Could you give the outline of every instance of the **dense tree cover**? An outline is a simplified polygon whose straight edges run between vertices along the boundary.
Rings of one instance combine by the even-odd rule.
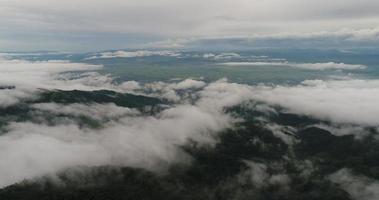
[[[163,171],[153,172],[139,168],[107,166],[97,167],[90,167],[80,166],[62,171],[55,178],[47,177],[41,177],[36,180],[26,180],[0,190],[0,199],[19,200],[81,200],[164,199],[218,199],[246,199],[299,200],[303,199],[312,200],[347,200],[352,199],[347,192],[328,179],[329,175],[343,168],[352,169],[354,173],[363,175],[379,180],[379,163],[377,159],[379,155],[379,143],[374,137],[376,130],[367,130],[372,133],[358,140],[351,135],[337,136],[324,129],[309,125],[322,122],[315,119],[283,112],[278,108],[277,113],[269,115],[242,105],[226,109],[226,112],[244,119],[231,128],[219,133],[215,145],[201,145],[192,140],[180,147],[193,158],[190,163],[181,163],[173,164]],[[99,103],[110,102],[123,106],[138,107],[159,104],[159,100],[150,98],[104,91],[89,92],[75,91],[51,91],[43,94],[36,102],[53,102],[66,103],[95,101]],[[270,129],[265,128],[268,123],[275,123],[284,126],[290,125],[296,127],[294,131],[286,133],[288,137],[293,138],[294,144],[287,144]],[[30,109],[24,103],[17,106],[4,109],[2,116],[25,118]],[[252,167],[252,163],[262,167],[256,170]],[[306,161],[312,162],[312,166],[305,167]],[[283,177],[277,181],[272,181],[274,177]],[[87,124],[93,123],[82,119],[82,123]],[[259,181],[254,180],[257,175]],[[88,126],[96,128],[93,124]],[[262,121],[262,117],[268,119]],[[303,172],[309,169],[309,173]]]

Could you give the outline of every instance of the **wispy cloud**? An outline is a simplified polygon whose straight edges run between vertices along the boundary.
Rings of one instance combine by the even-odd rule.
[[[144,95],[148,95],[163,99],[168,98],[172,102],[161,111],[152,115],[147,115],[136,110],[117,106],[113,104],[72,104],[42,103],[30,105],[34,112],[48,112],[52,117],[62,115],[84,116],[102,121],[102,126],[97,129],[80,126],[75,120],[56,120],[53,125],[42,120],[19,122],[10,120],[5,132],[0,137],[0,156],[3,162],[0,163],[0,185],[5,186],[22,180],[55,172],[66,168],[80,165],[89,166],[108,165],[137,167],[153,170],[159,170],[169,164],[179,162],[186,163],[192,159],[179,147],[191,140],[203,144],[212,145],[217,142],[217,134],[241,120],[226,112],[225,108],[239,105],[244,102],[257,101],[270,105],[254,108],[261,112],[276,113],[275,107],[281,107],[282,111],[329,121],[333,125],[351,129],[370,126],[375,128],[379,122],[377,116],[379,112],[377,108],[379,84],[378,80],[309,80],[295,86],[271,86],[259,85],[255,86],[231,83],[224,79],[209,83],[199,80],[186,79],[182,81],[168,82],[139,83],[134,81],[120,84],[112,84],[112,77],[87,72],[81,75],[69,73],[59,74],[63,72],[85,69],[97,69],[101,66],[65,62],[61,61],[35,62],[9,60],[5,62],[14,68],[2,70],[8,75],[7,81],[17,86],[14,90],[0,90],[10,92],[18,92],[30,91],[23,98],[29,98],[38,92],[37,87],[49,89],[64,89],[95,90],[104,89],[122,92],[128,91]],[[251,181],[264,185],[269,184],[284,185],[291,181],[287,175],[279,173],[271,175],[264,164],[251,163]],[[296,141],[285,133],[297,131],[292,127],[287,127],[268,122],[265,127],[275,136],[291,146]],[[332,128],[327,129],[338,135],[338,130]],[[348,134],[357,134],[353,130]],[[33,75],[33,79],[25,78]],[[3,95],[1,101],[8,96]],[[2,107],[10,105],[3,103]],[[13,96],[16,100],[21,97]],[[350,128],[344,125],[351,124]],[[259,176],[254,172],[260,172]]]
[[[171,51],[148,51],[144,50],[146,51],[124,51],[104,52],[98,54],[100,55],[96,55],[85,59],[85,60],[100,59],[120,58],[130,58],[139,57],[158,56],[170,56],[175,57],[180,56],[180,53],[176,53]]]
[[[280,62],[227,62],[225,63],[220,63],[221,65],[232,66],[279,66],[291,67],[310,70],[319,70],[338,69],[351,70],[364,69],[367,67],[364,65],[353,64],[337,63],[333,62],[321,63],[300,63]]]
[[[0,58],[0,85],[10,86],[14,86],[15,89],[0,90],[0,106],[6,106],[12,104],[17,103],[20,98],[30,97],[40,88],[46,89],[53,88],[57,89],[61,88],[60,86],[66,87],[67,85],[63,80],[57,81],[58,76],[63,79],[65,75],[60,75],[60,73],[72,71],[84,71],[101,69],[103,67],[99,65],[93,65],[81,63],[71,63],[67,61],[60,61],[56,60],[50,61],[35,61],[17,60],[4,58]],[[72,87],[80,87],[78,82],[72,81]]]
[[[356,176],[348,169],[342,169],[337,172],[332,174],[330,177],[331,181],[338,184],[355,199],[358,200],[374,200],[379,198],[379,182],[375,180],[362,176]]]

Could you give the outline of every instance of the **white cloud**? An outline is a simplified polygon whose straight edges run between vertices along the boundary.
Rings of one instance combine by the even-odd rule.
[[[98,105],[86,106],[77,104],[66,106],[62,106],[54,104],[39,104],[34,107],[58,113],[85,114],[98,118],[109,116],[113,117],[118,116],[117,120],[102,124],[105,128],[98,130],[83,129],[74,124],[66,124],[51,126],[28,123],[13,123],[8,127],[9,131],[0,137],[0,145],[2,150],[0,154],[2,161],[0,165],[0,186],[11,184],[27,178],[31,178],[75,166],[82,165],[86,166],[109,165],[140,167],[152,170],[158,170],[171,162],[187,162],[187,156],[180,150],[179,145],[183,145],[190,138],[201,143],[214,143],[214,134],[230,125],[233,121],[230,117],[217,111],[212,112],[200,106],[183,105],[170,108],[155,116],[130,115],[128,110],[123,113],[123,108],[116,109],[111,106],[112,110],[118,110],[118,114],[101,111],[110,105]]]
[[[337,136],[352,135],[353,135],[358,139],[360,139],[368,135],[370,135],[369,130],[365,129],[366,128],[358,125],[345,124],[343,125],[338,125],[332,124],[334,125],[320,124],[315,124],[317,125],[312,125],[313,127],[317,127],[328,131],[333,134]]]
[[[193,105],[185,104],[179,104],[169,108],[154,116],[139,115],[138,112],[125,108],[121,108],[112,104],[98,105],[100,104],[84,105],[77,104],[61,105],[52,103],[40,104],[35,104],[33,108],[54,113],[63,113],[77,115],[84,115],[100,119],[109,117],[117,119],[103,124],[103,128],[97,130],[81,128],[74,122],[67,121],[63,123],[52,126],[30,123],[12,123],[7,127],[9,131],[0,137],[0,145],[2,149],[0,156],[2,160],[0,167],[0,185],[3,186],[17,182],[27,178],[31,178],[64,169],[71,166],[83,165],[87,166],[108,165],[116,165],[136,167],[141,167],[152,170],[157,170],[169,163],[176,162],[187,162],[189,158],[178,146],[185,144],[190,138],[201,143],[214,144],[216,133],[232,125],[236,120],[225,113],[223,107],[239,104],[243,98],[238,97],[244,92],[233,94],[233,88],[224,90],[210,85],[202,94],[199,102]],[[202,82],[186,80],[176,85],[168,84],[172,88],[183,88],[204,86]],[[220,99],[219,97],[226,95],[231,98]],[[218,82],[217,84],[228,84],[225,82]]]
[[[321,63],[300,63],[280,62],[228,62],[224,63],[220,63],[221,65],[232,66],[280,66],[291,67],[310,70],[323,70],[334,69],[355,70],[360,69],[364,69],[367,67],[364,65],[353,64],[337,63],[333,62]]]
[[[251,161],[246,161],[247,166],[248,165],[249,169],[248,171],[242,174],[242,176],[247,176],[249,177],[251,182],[253,183],[254,187],[259,188],[266,187],[269,185],[277,185],[283,187],[285,190],[289,183],[290,184],[291,180],[289,176],[285,174],[270,174],[268,171],[268,167],[264,164]]]
[[[12,60],[1,58],[0,61],[0,86],[4,85],[7,86],[15,86],[15,89],[0,90],[0,106],[6,106],[19,102],[17,101],[21,98],[31,97],[38,89],[61,89],[60,86],[67,87],[67,83],[70,80],[56,80],[59,78],[64,78],[64,75],[60,75],[60,73],[71,71],[81,71],[102,69],[102,66],[98,65],[92,65],[81,63],[72,63],[65,61],[40,61],[36,62],[21,60]],[[83,84],[77,83],[75,87]]]
[[[379,80],[333,80],[329,81],[315,80],[310,80],[308,81],[304,81],[301,85],[291,86],[278,86],[274,87],[262,86],[258,86],[253,88],[254,94],[251,96],[255,99],[264,101],[270,104],[279,105],[285,108],[290,112],[314,117],[341,123],[354,123],[364,125],[368,125],[377,126],[379,122],[377,116],[379,112],[379,107],[376,105],[379,100]]]
[[[64,114],[78,116],[85,116],[100,120],[105,118],[116,119],[125,116],[135,116],[141,114],[136,110],[128,108],[116,106],[115,104],[97,104],[85,105],[76,103],[68,105],[64,105],[53,103],[40,103],[32,105],[32,107],[39,110],[48,111],[52,113],[59,114]]]
[[[119,85],[120,88],[125,90],[128,91],[138,90],[142,88],[140,84],[136,81],[126,81]]]
[[[336,80],[307,80],[298,85],[288,86],[283,85],[271,86],[260,85],[256,86],[252,86],[227,82],[226,78],[209,84],[199,92],[199,96],[204,97],[197,102],[200,106],[203,103],[211,107],[222,108],[220,105],[227,106],[235,105],[239,102],[254,100],[262,101],[271,105],[281,106],[289,112],[301,115],[305,115],[325,120],[341,123],[350,123],[360,125],[376,126],[379,122],[377,116],[379,113],[379,107],[376,105],[379,100],[379,80],[373,80],[346,79]],[[212,98],[212,102],[208,102],[209,98],[203,98],[208,96],[217,96],[217,98]],[[162,83],[158,85],[162,88]]]
[[[139,57],[158,56],[167,56],[176,57],[181,55],[178,53],[173,52],[169,51],[123,51],[119,50],[121,51],[109,52],[103,52],[99,54],[101,55],[97,55],[87,58],[86,59],[86,60],[99,59],[120,58],[130,58]]]
[[[298,130],[293,127],[289,126],[283,126],[276,124],[267,124],[265,127],[272,132],[274,136],[279,138],[283,140],[282,141],[288,145],[292,145],[296,143],[297,142],[296,138],[288,134],[288,133],[292,133],[293,134]]]
[[[300,68],[313,70],[317,70],[334,69],[342,69],[351,70],[360,69],[364,69],[367,67],[363,65],[348,64],[342,63],[327,62],[329,63],[312,63],[294,64],[293,66]]]
[[[344,40],[359,41],[377,41],[379,38],[379,29],[378,25],[373,27],[365,28],[341,28],[336,30],[330,31],[324,31],[302,32],[283,32],[276,34],[264,34],[251,36],[251,39],[321,39],[326,38],[333,39],[339,38]]]
[[[177,90],[199,89],[200,89],[206,86],[206,83],[202,81],[190,79],[186,79],[184,80],[179,82],[173,83],[167,83],[159,81],[158,82],[148,83],[144,85],[142,89],[147,90],[149,95],[151,95],[168,100],[175,102],[182,100],[182,98],[178,95]]]
[[[232,59],[241,58],[241,56],[239,54],[235,53],[223,53],[217,54],[207,53],[203,55],[203,58],[207,59],[222,60],[228,60]]]
[[[203,87],[207,84],[205,82],[191,79],[187,79],[185,80],[180,82],[174,85],[170,86],[168,87],[170,87],[177,90],[191,89],[198,89]]]
[[[76,141],[70,140],[69,134],[77,134],[78,138],[82,133],[77,127],[73,126],[41,127],[37,125],[27,124],[16,124],[12,126],[13,131],[0,137],[0,145],[2,150],[0,153],[1,160],[0,167],[0,187],[20,181],[24,179],[51,173],[55,173],[58,170],[75,165],[91,165],[106,164],[107,153],[97,146],[93,144]],[[60,139],[53,136],[61,133]],[[65,142],[64,137],[68,138]],[[50,136],[47,134],[53,134]]]
[[[354,175],[347,169],[342,169],[329,176],[330,180],[333,182],[338,184],[348,193],[356,200],[375,200],[379,198],[379,182],[375,180],[373,180],[363,176],[358,176]]]
[[[225,113],[225,107],[237,105],[245,101],[256,100],[283,107],[289,112],[328,120],[339,123],[351,123],[364,126],[368,125],[377,126],[379,110],[379,80],[309,80],[294,86],[252,86],[228,82],[224,79],[211,83],[189,79],[174,83],[156,82],[142,85],[136,82],[129,82],[118,85],[112,85],[112,77],[100,75],[96,73],[86,73],[79,76],[74,74],[59,74],[60,72],[73,71],[84,69],[98,69],[99,66],[58,61],[50,62],[4,61],[8,67],[0,68],[1,72],[7,73],[1,83],[17,85],[15,90],[0,90],[5,93],[0,99],[5,106],[5,97],[10,96],[5,92],[19,92],[23,95],[33,95],[38,87],[49,89],[77,89],[81,90],[108,89],[118,91],[126,91],[131,90],[156,96],[173,99],[173,105],[155,116],[145,116],[125,108],[120,108],[112,104],[98,105],[100,104],[85,105],[35,104],[34,108],[55,113],[66,113],[90,116],[98,119],[109,118],[118,118],[103,124],[104,128],[96,130],[81,128],[73,122],[67,122],[53,126],[30,123],[13,123],[7,127],[10,131],[0,136],[1,155],[2,161],[0,165],[0,185],[3,186],[17,182],[25,178],[31,178],[72,166],[83,165],[93,166],[107,164],[147,168],[153,170],[173,162],[186,162],[190,158],[177,147],[184,144],[190,139],[203,143],[214,144],[217,132],[232,126],[236,120]],[[284,184],[290,181],[285,175],[269,176],[264,175],[265,167],[259,166],[252,171],[261,171],[261,176],[253,175],[252,180],[267,182],[273,184]],[[190,89],[191,94],[200,99],[189,105],[176,91]],[[292,131],[291,127],[279,127],[270,125],[276,136],[291,144],[291,139],[283,137],[283,131]],[[257,109],[275,112],[269,107],[261,107]]]

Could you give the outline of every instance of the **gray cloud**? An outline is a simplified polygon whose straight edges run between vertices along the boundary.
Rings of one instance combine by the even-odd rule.
[[[156,82],[143,84],[131,81],[118,85],[112,84],[112,77],[95,73],[86,72],[75,79],[67,71],[86,69],[88,70],[97,69],[102,66],[97,66],[60,61],[38,62],[6,59],[2,61],[7,68],[1,69],[5,79],[2,83],[17,85],[13,92],[21,92],[22,96],[13,95],[16,104],[19,98],[29,98],[38,92],[37,88],[72,90],[70,89],[89,90],[107,89],[121,92],[130,91],[135,93],[156,96],[160,98],[171,98],[173,104],[158,114],[151,116],[143,115],[137,111],[119,107],[112,104],[79,104],[63,105],[52,103],[32,105],[34,109],[57,114],[71,114],[75,116],[82,115],[96,119],[109,118],[100,129],[83,128],[74,121],[66,120],[51,126],[43,122],[39,124],[31,122],[13,122],[6,127],[7,132],[0,136],[0,156],[2,160],[0,164],[0,187],[26,179],[43,175],[74,166],[83,165],[89,166],[108,165],[140,167],[152,170],[158,170],[168,164],[176,162],[187,162],[191,159],[177,146],[185,144],[189,139],[205,144],[213,145],[218,132],[230,127],[239,120],[225,113],[225,107],[235,106],[247,101],[255,100],[282,107],[288,112],[323,119],[340,124],[352,123],[352,126],[341,126],[352,130],[351,135],[362,126],[377,126],[379,110],[377,108],[379,84],[378,80],[309,80],[294,86],[252,86],[228,82],[225,78],[212,83],[189,79],[173,83]],[[265,165],[253,163],[250,167],[253,172],[251,176],[252,181],[263,184],[286,184],[291,181],[285,174],[268,175]],[[283,133],[297,131],[291,127],[284,127],[269,123],[266,128],[272,130],[273,134],[288,144],[296,142]],[[189,89],[196,98],[196,102],[187,102],[187,96],[180,96],[177,91]],[[261,106],[256,109],[276,114],[274,109],[269,106]],[[7,106],[5,98],[10,94],[5,94],[0,97],[3,106]],[[338,130],[330,129],[338,136]]]
[[[59,121],[53,126],[28,122],[13,122],[8,125],[6,133],[0,136],[0,145],[2,150],[0,154],[0,187],[8,185],[25,179],[55,172],[73,166],[83,165],[88,166],[108,165],[140,167],[152,170],[157,170],[171,162],[188,162],[188,158],[178,146],[185,144],[189,138],[202,144],[213,144],[216,133],[232,125],[235,119],[223,112],[223,107],[229,105],[240,103],[238,96],[234,97],[235,101],[231,102],[227,100],[217,99],[220,91],[209,88],[209,94],[201,97],[201,103],[191,104],[177,104],[165,110],[154,116],[145,116],[135,110],[119,107],[113,104],[92,104],[88,105],[78,104],[63,105],[52,103],[33,104],[33,108],[41,111],[58,114],[68,114],[76,116],[85,116],[100,120],[107,118],[101,129],[95,129],[82,128],[74,121],[67,120]],[[62,79],[62,75],[69,78],[70,74],[58,74],[62,72],[86,68],[91,69],[99,67],[83,64],[67,63],[62,61],[56,62],[37,63],[18,60],[14,62],[8,72],[8,82],[12,78],[17,87],[13,90],[22,92],[24,86],[32,92],[23,98],[30,98],[37,92],[36,87],[43,87],[47,89],[75,89],[90,90],[107,89],[121,91],[125,88],[125,84],[117,85],[110,84],[109,77],[91,73],[87,76],[76,79]],[[185,80],[174,84],[155,83],[159,90],[171,91],[205,87],[205,82],[193,80]],[[218,102],[217,105],[209,106],[213,102]],[[25,76],[34,76],[35,78],[29,79]],[[137,89],[134,87],[127,87],[127,89]],[[16,104],[18,99],[14,96]]]
[[[68,86],[67,82],[61,80],[57,81],[58,75],[62,79],[65,77],[59,73],[70,71],[82,71],[99,69],[103,66],[97,65],[92,65],[80,63],[71,63],[67,61],[36,61],[36,62],[21,60],[17,60],[4,57],[0,59],[0,85],[11,86],[15,86],[17,89],[5,90],[0,90],[0,106],[8,106],[12,104],[17,103],[19,99],[30,97],[40,88],[45,89],[54,88],[59,89],[59,88],[63,89],[69,87],[75,88],[77,87],[88,88],[91,86],[85,86],[85,81],[89,82],[91,79],[86,78],[79,80],[75,80],[71,82],[71,86]]]
[[[375,180],[362,176],[357,176],[352,174],[352,172],[348,169],[342,169],[334,173],[329,177],[331,181],[338,184],[355,199],[358,200],[375,200],[379,198],[379,182]]]
[[[355,30],[379,27],[377,9],[379,5],[377,1],[373,0],[356,1],[350,0],[330,2],[325,0],[308,2],[297,0],[271,0],[265,1],[251,0],[223,1],[210,0],[202,1],[198,0],[192,1],[156,0],[158,1],[138,0],[125,1],[119,0],[111,0],[106,2],[98,0],[69,1],[47,0],[32,0],[28,1],[14,0],[12,1],[1,1],[0,6],[0,22],[4,28],[3,33],[7,39],[16,42],[16,36],[28,30],[28,34],[23,34],[24,46],[34,46],[32,38],[40,38],[43,34],[50,44],[59,43],[57,36],[66,33],[65,37],[88,39],[88,33],[95,37],[96,33],[122,34],[126,37],[139,38],[135,34],[143,34],[165,38],[219,37],[234,36],[271,35],[275,33],[283,34],[290,32],[297,33],[301,35],[316,32],[334,33],[346,28]],[[5,46],[9,45],[7,41],[1,43]]]
[[[232,118],[221,112],[204,107],[205,105],[179,105],[168,109],[156,116],[147,117],[123,108],[116,107],[112,105],[94,105],[88,106],[76,104],[65,106],[54,104],[36,104],[34,108],[55,113],[65,113],[87,115],[96,118],[112,117],[116,119],[103,124],[104,128],[97,130],[81,128],[73,122],[66,121],[53,127],[44,124],[24,123],[13,123],[6,128],[10,131],[0,137],[0,145],[2,149],[0,156],[2,160],[0,167],[0,187],[26,179],[51,173],[70,167],[80,165],[89,166],[108,165],[140,167],[152,170],[157,170],[169,163],[178,162],[187,162],[187,158],[178,146],[186,143],[190,138],[203,144],[211,144],[215,142],[212,135],[225,128],[231,126]],[[105,112],[101,109],[116,110],[118,114]]]

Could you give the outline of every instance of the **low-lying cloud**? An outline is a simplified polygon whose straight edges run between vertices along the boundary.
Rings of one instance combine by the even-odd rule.
[[[82,63],[73,63],[66,61],[52,60],[54,61],[35,61],[17,60],[6,58],[0,58],[0,86],[14,86],[14,89],[8,89],[0,90],[0,107],[10,105],[18,102],[22,98],[30,97],[39,89],[58,89],[70,87],[79,89],[84,87],[84,85],[78,82],[78,80],[70,82],[69,77],[66,77],[60,73],[67,72],[97,70],[103,67],[99,65],[93,65]],[[90,81],[84,79],[80,81]]]
[[[148,50],[142,51],[126,51],[118,50],[120,51],[108,52],[103,52],[85,59],[85,60],[100,59],[120,58],[132,58],[139,57],[158,56],[168,56],[175,57],[180,56],[180,53],[178,53],[170,51],[146,51]]]
[[[302,84],[294,86],[276,86],[274,87],[260,86],[254,88],[254,99],[260,100],[272,104],[281,106],[287,109],[289,112],[313,117],[321,119],[328,120],[340,123],[352,123],[375,126],[379,125],[379,121],[377,117],[379,110],[377,103],[379,100],[379,80],[353,80],[332,80],[328,81],[318,80],[314,80],[304,81]]]
[[[60,61],[36,62],[7,60],[0,69],[4,78],[0,83],[17,87],[12,90],[0,90],[0,103],[4,107],[17,103],[20,98],[31,98],[40,88],[49,89],[62,89],[97,90],[102,89],[143,94],[171,100],[170,104],[162,111],[153,115],[146,115],[136,110],[117,106],[113,104],[72,104],[42,103],[30,105],[34,110],[57,115],[85,116],[98,120],[104,120],[101,128],[95,129],[81,126],[73,120],[56,121],[54,125],[43,122],[10,122],[5,131],[0,137],[0,159],[0,187],[15,183],[25,179],[52,173],[70,167],[82,165],[89,166],[109,165],[139,167],[151,170],[159,170],[171,163],[180,162],[188,162],[192,159],[179,148],[190,140],[203,144],[214,145],[217,141],[217,133],[231,127],[239,120],[226,113],[225,108],[235,106],[247,101],[260,101],[272,106],[278,106],[291,113],[308,116],[340,124],[353,124],[353,127],[378,126],[379,80],[309,80],[294,86],[279,85],[275,86],[257,85],[253,86],[228,82],[226,78],[210,83],[199,80],[186,79],[182,81],[166,83],[165,82],[141,83],[130,81],[116,85],[112,83],[113,77],[92,72],[76,73],[62,73],[70,71],[99,69],[101,66]],[[260,177],[252,173],[252,180],[264,183],[286,184],[291,181],[285,174],[269,175],[264,165],[253,164],[252,170],[263,172]],[[267,128],[289,145],[295,142],[282,132],[292,131],[291,127],[283,127],[269,123]],[[260,106],[259,111],[274,112],[271,107]],[[14,101],[7,100],[10,96]]]
[[[340,69],[347,70],[351,70],[364,69],[368,66],[363,65],[353,64],[337,63],[333,62],[321,63],[300,63],[280,62],[227,62],[225,63],[221,63],[221,65],[232,66],[265,66],[292,67],[301,69],[314,70],[325,70],[332,69],[336,70]]]
[[[220,91],[208,87],[209,94],[200,96],[201,102],[193,104],[176,104],[167,108],[156,115],[147,116],[136,110],[120,107],[113,104],[74,104],[64,105],[53,103],[40,103],[31,105],[35,112],[39,111],[57,115],[86,116],[98,120],[107,119],[98,130],[82,127],[73,120],[66,120],[56,121],[53,126],[47,123],[21,122],[12,122],[7,126],[7,130],[0,138],[0,145],[2,150],[0,154],[2,161],[0,165],[0,186],[4,186],[18,182],[22,180],[56,172],[72,166],[91,166],[108,165],[140,167],[152,170],[157,170],[174,162],[187,162],[191,159],[178,147],[185,144],[189,139],[196,141],[201,144],[206,143],[211,145],[215,143],[215,133],[232,126],[234,119],[223,112],[223,107],[240,103],[238,97],[232,102],[218,98]],[[108,81],[108,77],[95,74],[90,74],[86,76],[81,76],[77,79],[59,79],[59,74],[44,72],[45,68],[39,65],[39,73],[36,79],[26,81],[27,88],[40,87],[47,83],[46,89],[72,89],[98,89],[121,90],[125,85],[113,85]],[[206,86],[205,82],[187,79],[176,84],[172,83],[161,85],[161,90],[174,91],[192,88],[199,89]],[[19,78],[15,91],[19,91],[19,87],[24,86]],[[52,67],[58,67],[61,63],[53,62]],[[11,76],[15,76],[20,72],[16,70]],[[36,65],[25,61],[25,65]],[[52,72],[64,72],[64,69]],[[33,74],[32,70],[25,75]],[[73,66],[70,70],[78,69]],[[71,74],[63,74],[68,77]],[[131,89],[141,89],[135,87]]]
[[[348,169],[342,169],[329,176],[330,180],[333,182],[338,184],[356,200],[375,200],[379,198],[379,182],[375,180],[362,176],[353,175],[351,171]]]
[[[179,146],[185,144],[189,138],[198,142],[211,144],[215,142],[212,135],[231,125],[232,121],[230,117],[216,111],[212,112],[200,105],[182,105],[167,109],[157,116],[148,116],[138,115],[135,110],[132,114],[129,110],[117,116],[117,120],[113,120],[103,124],[103,128],[98,130],[81,128],[74,122],[59,124],[52,126],[30,123],[13,123],[8,127],[9,131],[4,135],[0,137],[0,145],[2,149],[0,156],[2,160],[0,167],[0,185],[5,186],[29,178],[55,172],[69,167],[82,165],[89,166],[110,165],[140,167],[152,170],[156,170],[172,162],[188,162],[185,153],[181,152]],[[62,106],[51,104],[39,104],[34,107],[52,111],[56,113],[66,113],[74,109],[78,110],[74,114],[81,109],[81,113],[95,115],[95,118],[110,117],[107,112],[95,112],[90,110],[98,109],[100,105],[88,106],[80,106],[76,104],[69,106]],[[119,108],[120,113],[124,108]],[[111,117],[116,117],[112,113]]]

